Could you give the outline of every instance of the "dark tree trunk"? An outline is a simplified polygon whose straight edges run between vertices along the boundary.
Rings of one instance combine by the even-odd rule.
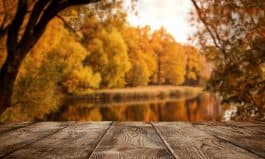
[[[40,0],[35,3],[29,19],[27,22],[26,27],[22,36],[19,35],[20,30],[22,25],[25,20],[25,16],[27,12],[28,6],[28,0],[19,0],[18,3],[16,14],[10,25],[7,29],[7,49],[8,51],[7,58],[0,72],[0,114],[2,114],[7,108],[11,106],[12,102],[12,94],[16,78],[18,74],[19,67],[23,60],[26,56],[31,48],[35,45],[40,38],[44,31],[49,21],[54,17],[61,11],[68,7],[78,5],[97,2],[101,0]],[[5,32],[0,32],[1,34]]]
[[[13,63],[12,61],[10,62],[6,62],[2,68],[0,74],[0,114],[1,114],[11,105],[11,101],[14,84],[17,76],[19,67],[15,65],[19,65],[19,63],[16,64],[13,60]]]
[[[22,51],[18,46],[18,42],[19,31],[22,24],[24,20],[27,10],[27,1],[25,0],[20,0],[17,9],[16,14],[9,28],[8,27],[7,38],[7,58],[1,70],[0,71],[0,84],[1,82],[0,89],[0,114],[4,112],[7,108],[11,106],[11,102],[13,89],[14,85],[18,72],[20,64],[22,61],[23,54],[22,53],[18,51]]]

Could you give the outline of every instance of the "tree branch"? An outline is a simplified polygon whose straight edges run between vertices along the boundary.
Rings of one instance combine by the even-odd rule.
[[[40,17],[42,12],[47,5],[53,1],[54,0],[39,0],[41,1],[37,1],[31,13],[28,23],[27,23],[25,31],[19,44],[19,47],[27,46],[27,45],[31,40],[32,36],[33,38],[34,30],[35,26]],[[27,50],[27,48],[24,49]]]
[[[200,7],[198,5],[195,0],[191,0],[196,10],[198,16],[201,21],[204,25],[207,31],[210,35],[214,43],[214,45],[222,51],[226,59],[227,55],[227,54],[224,48],[218,45],[217,40],[217,39],[220,40],[219,37],[218,33],[216,31],[213,33],[209,26],[209,25],[205,19],[203,18]],[[213,34],[215,33],[216,35]]]
[[[23,49],[23,54],[26,54],[31,48],[39,39],[43,33],[49,21],[53,18],[61,11],[68,7],[72,6],[85,4],[90,3],[88,4],[92,3],[100,1],[100,0],[45,0],[46,2],[45,4],[42,0],[37,4],[43,4],[41,5],[35,6],[31,15],[32,16],[39,15],[31,19],[33,20],[30,22],[30,26],[27,27],[28,31],[24,33],[23,37],[21,40],[20,45]],[[40,10],[44,13],[40,14],[38,13],[41,11],[36,11],[36,15],[34,12],[34,9],[37,10],[36,7],[41,8]]]
[[[18,34],[21,26],[24,20],[25,14],[26,16],[27,6],[27,0],[19,0],[19,2],[17,8],[16,14],[8,30],[7,47],[9,55],[10,53],[13,54],[15,53],[18,45]]]
[[[74,33],[77,38],[81,40],[81,37],[79,36],[74,28],[61,16],[57,14],[56,17],[62,21],[64,25],[70,32]]]

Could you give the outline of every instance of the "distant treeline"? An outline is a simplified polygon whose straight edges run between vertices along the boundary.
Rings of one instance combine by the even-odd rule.
[[[29,110],[33,108],[37,111],[34,114],[35,117],[38,113],[40,116],[46,112],[57,108],[60,97],[65,93],[76,94],[86,94],[94,89],[130,87],[152,85],[199,85],[209,78],[209,66],[196,48],[177,43],[171,35],[163,28],[152,32],[149,26],[143,27],[134,27],[129,25],[126,21],[126,15],[122,12],[116,12],[116,14],[104,14],[100,15],[98,11],[89,10],[91,9],[70,8],[51,21],[47,27],[44,34],[25,59],[21,65],[14,89],[12,100],[15,107],[8,109],[17,112]],[[77,15],[78,18],[74,18],[68,15]],[[81,19],[79,15],[87,15]],[[1,62],[6,57],[1,57]],[[21,113],[15,113],[21,116]],[[80,13],[81,11],[87,13]]]
[[[21,69],[24,75],[19,81],[29,80],[31,78],[36,78],[35,72],[39,78],[46,78],[44,82],[55,81],[69,93],[78,93],[100,88],[110,88],[167,84],[174,85],[198,85],[209,78],[209,66],[203,57],[195,47],[184,45],[177,43],[171,35],[163,28],[152,32],[149,26],[143,27],[133,27],[126,23],[125,19],[120,16],[109,16],[103,20],[94,15],[83,19],[75,31],[69,29],[59,18],[51,21],[43,36],[24,63]]]

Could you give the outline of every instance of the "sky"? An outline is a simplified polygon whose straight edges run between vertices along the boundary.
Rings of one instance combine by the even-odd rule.
[[[138,15],[133,14],[129,13],[128,17],[127,17],[130,24],[136,26],[141,26],[150,25],[153,30],[158,29],[162,26],[174,37],[177,42],[184,43],[188,43],[188,36],[192,33],[192,29],[188,22],[188,16],[190,11],[193,7],[190,1],[191,0],[138,0],[137,8],[138,14]],[[131,0],[126,0],[129,1]]]

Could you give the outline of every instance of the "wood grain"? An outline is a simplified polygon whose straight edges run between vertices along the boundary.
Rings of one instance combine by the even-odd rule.
[[[90,157],[92,159],[113,159],[111,158],[120,159],[126,158],[139,159],[151,158],[154,159],[162,158],[169,159],[174,158],[167,149],[158,135],[155,131],[150,124],[145,123],[141,122],[124,122],[120,123],[116,121],[104,137]]]
[[[221,123],[222,124],[228,124],[240,126],[245,127],[259,127],[264,129],[265,127],[265,122],[258,121],[252,122],[237,122],[231,121],[229,122]],[[220,122],[214,122],[216,123],[220,123]]]
[[[1,158],[13,152],[18,149],[23,148],[23,147],[31,144],[47,136],[57,132],[58,131],[64,128],[68,123],[47,122],[41,122],[29,126],[11,131],[8,132],[1,135],[0,136],[0,143],[1,141],[0,148],[0,158]]]
[[[80,159],[87,158],[94,149],[99,140],[110,125],[111,122],[79,122],[66,128],[57,133],[39,141],[31,145],[18,150],[6,157],[7,158],[12,158],[23,159],[21,158],[30,159],[54,159],[52,158],[61,159]]]
[[[135,122],[55,122],[26,123],[18,123],[0,124],[0,158],[37,159],[46,159],[50,158],[59,159],[64,158],[69,159],[76,158],[80,159],[87,158],[95,159],[130,158],[141,159],[150,158],[154,159],[161,158],[184,158],[199,158],[206,159],[210,158],[249,159],[253,159],[264,158],[265,146],[265,126],[263,122],[231,122],[227,123],[213,122],[200,122],[194,123],[172,122],[151,123]]]
[[[229,143],[219,139],[205,132],[193,127],[194,126],[190,123],[175,122],[175,123],[170,122],[170,123],[163,122],[161,123],[153,123],[154,126],[164,140],[173,152],[176,157],[181,158],[189,158],[199,159],[197,158],[206,159],[211,158],[215,159],[219,158],[240,159],[251,159],[260,158],[260,157],[241,148]]]
[[[0,135],[3,133],[17,129],[28,126],[28,125],[32,123],[26,122],[12,122],[10,123],[0,124]]]
[[[229,123],[206,122],[204,123],[200,123],[194,124],[195,126],[196,127],[213,135],[217,137],[218,138],[225,140],[233,144],[245,149],[250,152],[254,153],[259,156],[265,158],[265,125],[252,123],[231,122]]]

